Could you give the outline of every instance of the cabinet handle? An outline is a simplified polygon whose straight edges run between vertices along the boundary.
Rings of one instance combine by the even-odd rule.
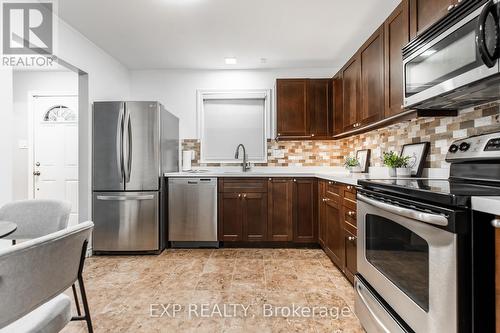
[[[322,201],[325,202],[329,201],[331,200],[327,198],[323,198]]]
[[[500,219],[494,219],[491,221],[491,225],[495,228],[500,228]]]
[[[332,181],[328,181],[328,184],[331,185],[332,185]]]
[[[311,137],[314,137],[315,135],[316,134],[311,134]]]
[[[352,186],[347,186],[347,189],[350,190],[352,189]]]
[[[278,133],[277,136],[280,136],[282,134]]]
[[[355,215],[355,212],[351,211],[350,212],[349,210],[348,215],[351,216]]]
[[[241,198],[242,195],[240,194],[238,194],[238,198]]]
[[[356,237],[350,236],[348,236],[348,240],[351,241],[355,241],[356,239]]]
[[[294,182],[298,181],[294,178],[293,181]]]
[[[447,9],[449,11],[451,11],[454,7],[455,9],[455,5],[452,4],[448,6]]]
[[[243,194],[243,198],[246,198],[247,196],[247,194]]]
[[[270,181],[272,181],[272,178],[267,179]]]

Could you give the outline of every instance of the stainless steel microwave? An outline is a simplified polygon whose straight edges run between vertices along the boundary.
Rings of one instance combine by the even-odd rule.
[[[403,48],[404,98],[404,107],[409,109],[434,110],[455,110],[484,103],[490,101],[500,99],[500,75],[499,59],[500,53],[499,0],[482,1],[472,0],[464,0],[446,16],[428,29]]]

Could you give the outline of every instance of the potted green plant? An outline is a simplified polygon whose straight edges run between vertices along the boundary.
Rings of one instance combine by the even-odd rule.
[[[409,177],[411,174],[411,169],[408,167],[410,158],[409,156],[400,156],[396,153],[392,151],[388,152],[383,152],[383,162],[389,169],[389,177]]]
[[[349,173],[352,173],[353,169],[354,168],[359,166],[360,164],[359,160],[355,157],[351,157],[349,156],[345,158],[344,165],[349,171]]]

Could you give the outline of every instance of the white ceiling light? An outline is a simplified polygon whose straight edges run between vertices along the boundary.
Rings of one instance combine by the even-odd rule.
[[[225,63],[228,65],[233,65],[237,64],[237,59],[233,57],[229,57],[225,58]]]

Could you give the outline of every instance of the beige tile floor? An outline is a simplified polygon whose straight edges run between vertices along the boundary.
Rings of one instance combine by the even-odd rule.
[[[358,320],[352,312],[354,295],[352,287],[320,249],[241,249],[191,250],[168,250],[157,256],[95,256],[87,259],[84,275],[95,332],[319,332],[363,332]],[[87,332],[82,322],[72,322],[65,328],[64,333]]]

